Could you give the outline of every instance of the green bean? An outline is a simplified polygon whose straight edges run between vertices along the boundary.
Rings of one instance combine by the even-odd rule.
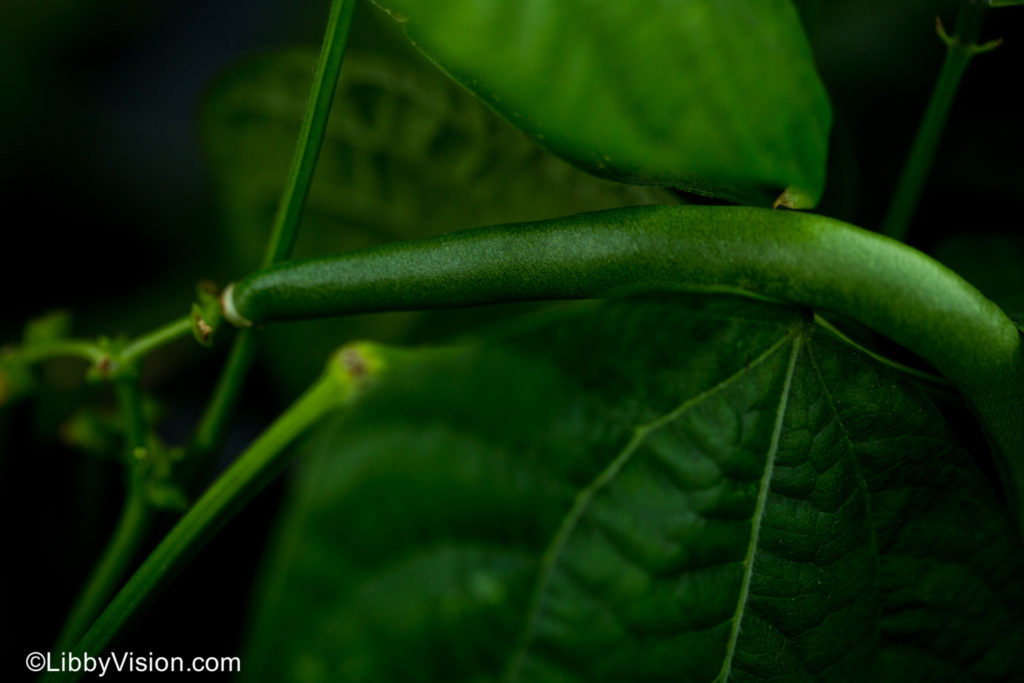
[[[952,271],[918,251],[893,240],[829,218],[803,213],[740,207],[630,207],[541,222],[483,228],[311,260],[290,262],[256,273],[233,286],[223,297],[227,316],[235,325],[365,312],[457,307],[515,301],[601,297],[626,290],[694,288],[766,297],[842,314],[883,334],[928,361],[960,390],[986,430],[1013,505],[1024,499],[1024,357],[1019,330],[1003,311]]]

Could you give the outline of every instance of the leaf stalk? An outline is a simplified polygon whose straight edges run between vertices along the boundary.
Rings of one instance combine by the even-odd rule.
[[[74,649],[75,653],[99,654],[234,514],[273,477],[282,465],[288,445],[326,414],[350,402],[368,386],[369,381],[386,368],[385,351],[370,344],[357,344],[342,349],[331,360],[322,376],[254,442],[203,494],[155,548],[79,641]],[[75,681],[82,672],[55,672],[43,678],[44,681]]]
[[[337,84],[344,58],[356,0],[332,0],[327,26],[292,161],[274,220],[262,264],[266,267],[287,259],[293,248],[301,215],[308,195],[327,126]],[[246,376],[256,356],[256,339],[253,331],[246,329],[238,333],[211,399],[200,421],[191,445],[192,456],[212,451],[222,442],[226,428],[241,391]]]
[[[972,58],[977,54],[990,51],[999,45],[1001,41],[991,41],[982,45],[978,45],[987,6],[975,0],[964,0],[960,6],[953,35],[947,34],[940,18],[936,16],[936,31],[947,47],[945,59],[901,174],[888,211],[882,223],[881,232],[887,236],[900,241],[906,241],[913,216],[929,174],[954,100],[961,80]]]

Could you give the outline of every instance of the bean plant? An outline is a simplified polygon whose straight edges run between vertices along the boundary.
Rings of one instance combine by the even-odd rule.
[[[971,62],[1000,59],[999,39],[984,39],[1018,0],[964,0],[934,26],[945,57],[883,218],[863,228],[844,220],[850,149],[807,34],[823,4],[785,0],[474,0],[376,0],[359,10],[384,14],[426,60],[361,48],[345,57],[357,0],[332,0],[320,53],[281,49],[245,58],[209,85],[199,119],[221,222],[234,256],[225,283],[198,285],[194,302],[181,296],[180,317],[136,337],[79,338],[62,314],[37,317],[0,355],[0,412],[47,403],[46,369],[70,358],[118,409],[103,414],[85,405],[64,427],[72,443],[115,454],[125,473],[124,510],[49,651],[98,655],[114,648],[178,574],[287,463],[296,464],[253,593],[239,676],[254,681],[506,680],[510,681],[1013,680],[1024,666],[1024,347],[1013,307],[917,247],[928,227],[914,221],[962,77]],[[187,339],[192,354],[225,352],[219,376],[186,440],[167,439],[157,390],[142,380],[145,362]],[[248,373],[259,360],[294,401],[218,471]],[[43,681],[75,681],[82,672],[49,671]],[[320,376],[298,391],[314,365]]]

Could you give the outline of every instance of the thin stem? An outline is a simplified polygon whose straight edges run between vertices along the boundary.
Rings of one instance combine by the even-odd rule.
[[[851,338],[818,313],[814,312],[814,323],[832,334],[836,339],[865,354],[881,364],[922,381],[939,386],[946,387],[951,386],[950,382],[941,377],[925,371],[917,369],[886,357],[862,345]]]
[[[286,260],[293,248],[300,219],[311,185],[315,168],[326,130],[336,87],[343,61],[356,0],[332,0],[328,22],[290,169],[274,220],[270,238],[262,262],[264,267]],[[243,329],[236,338],[229,359],[220,377],[212,398],[200,422],[192,447],[193,452],[202,453],[215,449],[223,439],[224,432],[256,353],[253,331]]]
[[[130,342],[122,351],[112,358],[111,353],[92,341],[77,339],[58,340],[16,349],[13,354],[19,361],[31,364],[59,357],[77,357],[94,364],[110,361],[120,366],[129,366],[157,348],[191,333],[191,324],[188,316],[167,324]]]
[[[56,651],[65,651],[78,640],[123,580],[150,526],[151,515],[136,455],[147,446],[149,433],[141,390],[135,368],[136,361],[156,348],[190,332],[190,320],[184,317],[139,338],[127,346],[115,361],[122,371],[114,379],[114,386],[121,412],[125,439],[125,461],[129,469],[126,497],[119,519],[112,535],[74,604],[57,638]],[[93,343],[68,339],[28,348],[18,354],[24,362],[34,362],[57,356],[79,356],[96,364],[110,359],[107,353]]]
[[[205,453],[216,449],[222,440],[231,414],[243,387],[245,376],[256,355],[256,339],[251,328],[239,331],[229,354],[227,362],[216,386],[206,410],[201,419],[191,445],[191,451],[195,453]],[[194,462],[195,458],[190,458],[185,463]]]
[[[282,463],[287,445],[327,413],[349,401],[365,383],[366,374],[383,366],[369,347],[351,347],[332,360],[327,372],[259,437],[198,500],[151,553],[77,644],[74,652],[98,655],[144,607],[243,505],[269,481]],[[55,672],[43,681],[77,680],[82,672]]]
[[[68,651],[81,637],[114,592],[129,569],[131,561],[149,528],[150,516],[147,503],[140,487],[131,485],[115,530],[75,603],[57,639],[54,652]]]
[[[107,358],[107,353],[93,343],[85,340],[61,340],[20,348],[16,352],[16,359],[26,363],[35,363],[58,357],[77,357],[92,363],[98,363]]]
[[[979,50],[976,44],[981,32],[986,6],[976,0],[963,0],[959,11],[953,36],[945,36],[941,23],[937,18],[937,27],[941,36],[947,44],[947,53],[940,73],[901,175],[888,212],[883,221],[881,233],[904,242],[910,227],[910,222],[929,174],[947,119],[961,79],[971,59]]]
[[[134,373],[116,379],[115,387],[124,423],[126,457],[130,470],[125,501],[117,526],[74,605],[59,634],[55,648],[57,652],[67,651],[82,635],[124,579],[151,523],[151,514],[143,485],[139,478],[135,455],[138,450],[145,448],[148,438],[148,428],[145,417],[140,387]]]
[[[128,344],[120,353],[120,359],[122,363],[131,363],[148,354],[160,347],[178,339],[191,334],[191,319],[187,316],[171,322],[149,333],[142,335]]]
[[[142,395],[137,376],[133,372],[116,379],[115,388],[124,424],[127,460],[130,466],[134,461],[134,457],[137,449],[143,449],[147,446],[148,434],[148,427],[145,415]]]
[[[290,254],[294,243],[299,221],[312,181],[313,175],[326,129],[337,83],[343,61],[356,0],[333,0],[322,45],[290,170],[274,221],[270,241],[263,260],[263,268],[285,260]]]

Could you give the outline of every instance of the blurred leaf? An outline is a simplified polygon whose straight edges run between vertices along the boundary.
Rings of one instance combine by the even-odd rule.
[[[66,418],[61,425],[59,432],[63,444],[78,451],[100,456],[121,457],[124,452],[124,437],[126,428],[121,410],[114,405],[101,404],[76,407]],[[143,400],[143,408],[148,424],[158,424],[163,420],[165,411],[163,406],[151,396],[145,396]]]
[[[243,678],[249,681],[496,680],[550,681],[697,680],[960,680],[1008,678],[1022,662],[1024,578],[1020,541],[996,493],[948,432],[940,414],[915,387],[810,326],[801,311],[731,298],[679,296],[580,306],[483,345],[423,351],[417,367],[380,383],[353,414],[328,425],[308,444],[301,473],[264,568]]]
[[[23,363],[12,357],[8,357],[4,350],[0,348],[0,408],[16,402],[31,392],[35,383],[29,368]]]
[[[687,2],[567,0],[548,2],[373,0],[401,22],[410,40],[449,74],[551,150],[592,173],[629,182],[664,185],[753,205],[768,205],[789,186],[799,209],[815,205],[822,194],[831,115],[827,94],[817,76],[811,52],[794,6],[787,0],[691,0]]]
[[[146,499],[154,508],[183,512],[188,506],[188,499],[183,488],[175,481],[175,463],[181,460],[184,451],[179,448],[169,448],[160,443],[150,444],[136,467],[135,476],[142,478]]]
[[[347,58],[309,202],[297,256],[321,255],[371,244],[494,223],[531,220],[581,211],[635,204],[674,203],[672,195],[657,190],[631,187],[594,178],[546,153],[446,79],[416,65],[380,56],[352,55]],[[288,167],[306,99],[315,55],[305,50],[263,54],[239,64],[210,88],[204,109],[204,135],[225,210],[231,243],[243,268],[258,263]]]
[[[491,224],[541,219],[585,211],[631,205],[677,203],[675,196],[659,189],[635,187],[595,178],[552,156],[436,71],[394,58],[350,55],[346,61],[296,248],[296,257],[336,253],[390,241]],[[235,274],[242,274],[258,264],[288,168],[311,79],[314,54],[303,50],[264,54],[240,63],[211,87],[203,111],[204,136],[223,208],[230,253],[235,255]],[[399,340],[424,314],[299,323],[269,330],[269,353],[280,380],[295,391],[319,372],[328,353],[347,339],[366,336],[381,340]]]
[[[0,347],[0,407],[17,402],[38,388],[37,375],[29,363],[19,356],[19,345],[9,344]],[[20,347],[29,348],[67,339],[71,332],[71,316],[67,311],[56,310],[29,320],[24,326]],[[67,372],[67,363],[61,363],[59,358],[57,362],[51,362],[46,369],[46,374],[53,383],[67,387],[72,387],[80,383],[78,377],[80,370],[75,363],[70,364],[76,366],[70,376]]]
[[[58,310],[32,319],[26,324],[22,339],[22,347],[28,347],[66,339],[71,335],[71,315],[68,311]]]
[[[78,409],[62,424],[60,432],[61,440],[64,444],[77,450],[98,455],[109,456],[119,452],[123,437],[123,427],[119,411],[106,407],[87,406]]]

